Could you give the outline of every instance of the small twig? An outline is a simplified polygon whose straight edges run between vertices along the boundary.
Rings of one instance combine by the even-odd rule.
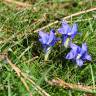
[[[25,61],[25,63],[29,63],[39,58],[40,57],[37,56],[33,57],[34,58],[27,60],[29,61]]]
[[[85,86],[78,84],[67,83],[61,79],[57,78],[58,79],[53,79],[50,81],[46,79],[45,80],[48,84],[53,85],[60,87],[63,87],[65,89],[70,89],[74,90],[83,91],[87,93],[95,93],[96,95],[96,90],[95,92],[96,86],[95,88],[92,86]]]
[[[21,81],[24,85],[29,93],[30,93],[30,90],[28,84],[26,83],[24,78],[20,77]],[[32,96],[32,93],[29,95]]]
[[[19,2],[21,1],[9,0],[3,0],[3,2],[11,4],[11,3],[16,5],[18,7],[26,7],[24,8],[28,7],[31,7],[31,5],[27,3]]]
[[[95,11],[96,10],[96,6],[95,8],[92,8],[82,11],[72,14],[61,19],[64,20],[80,15],[83,14],[93,11]],[[47,25],[34,31],[35,32],[37,32],[41,30],[45,30],[44,29],[49,27],[53,25],[58,23],[60,21],[56,20],[55,22],[50,23]]]
[[[85,18],[87,19],[76,20],[75,22],[83,22],[88,21],[93,19],[95,18]],[[70,23],[70,21],[69,21],[66,22]],[[75,21],[71,21],[72,22],[73,22]]]

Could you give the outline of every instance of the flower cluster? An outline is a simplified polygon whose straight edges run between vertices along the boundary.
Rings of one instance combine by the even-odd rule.
[[[71,51],[67,54],[66,59],[73,59],[75,62],[76,60],[76,62],[78,66],[82,66],[83,64],[83,62],[87,61],[85,60],[91,61],[91,56],[89,54],[88,56],[87,47],[86,43],[84,43],[83,42],[82,47],[78,46],[74,44],[72,44],[70,45],[71,49]]]
[[[47,33],[40,31],[39,32],[40,39],[38,40],[42,43],[45,53],[45,60],[47,60],[49,55],[51,52],[53,46],[60,40],[62,41],[62,45],[66,48],[70,47],[69,48],[71,49],[69,53],[67,54],[66,59],[68,59],[76,62],[78,66],[82,66],[83,64],[86,60],[91,61],[91,57],[88,53],[87,47],[86,43],[83,43],[81,48],[80,46],[79,46],[73,43],[72,42],[72,41],[76,35],[77,33],[78,35],[78,26],[75,22],[72,27],[69,26],[66,21],[62,21],[62,26],[58,29],[58,33],[62,34],[61,35],[61,38],[56,37],[55,32],[55,30],[53,29],[49,32],[51,33]]]

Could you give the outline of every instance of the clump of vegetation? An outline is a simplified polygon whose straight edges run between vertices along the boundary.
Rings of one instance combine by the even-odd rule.
[[[96,76],[95,78],[96,71],[95,73],[96,67],[96,38],[95,40],[96,34],[96,23],[95,16],[96,12],[92,9],[95,9],[96,3],[94,0],[90,1],[90,2],[78,0],[76,1],[69,1],[53,0],[49,1],[43,0],[20,0],[9,2],[12,0],[4,0],[0,2],[0,75],[0,96],[56,96],[79,96],[88,95],[88,93],[92,94],[92,95],[96,94],[95,86]],[[72,17],[71,14],[76,13],[80,11],[90,9],[89,11]],[[73,25],[73,31],[66,22],[68,22],[71,26],[75,21],[78,25],[78,33],[77,30],[77,25]],[[66,19],[65,25],[60,26],[62,18]],[[79,90],[75,90],[78,86]],[[51,31],[50,33],[43,33]],[[72,60],[66,60],[70,58]],[[85,59],[88,60],[85,63]],[[67,16],[70,17],[63,18]],[[50,30],[53,28],[55,30]],[[44,48],[43,51],[42,44]],[[71,32],[72,30],[72,34],[70,34]],[[75,87],[72,86],[75,85]],[[68,27],[68,32],[67,30]],[[78,47],[81,46],[83,47]],[[87,49],[88,45],[88,50]],[[44,59],[45,56],[45,61]],[[92,61],[91,59],[92,56]]]

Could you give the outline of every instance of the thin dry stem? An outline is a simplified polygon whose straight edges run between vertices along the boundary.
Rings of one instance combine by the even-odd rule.
[[[37,56],[33,57],[34,58],[27,60],[29,61],[25,61],[25,63],[29,63],[39,58],[40,57]]]
[[[27,3],[19,2],[21,1],[9,0],[3,0],[4,3],[13,4],[17,5],[17,7],[24,7],[22,8],[26,7],[24,8],[31,7],[31,5]]]
[[[30,91],[29,87],[25,81],[25,79],[21,77],[20,76],[21,81],[24,85],[26,88],[29,93]]]
[[[66,20],[73,17],[83,14],[93,11],[95,11],[96,9],[96,7],[92,8],[82,11],[72,14],[63,18],[62,19],[62,20]],[[39,32],[37,31],[43,30],[53,25],[58,23],[60,21],[56,20],[55,22],[50,23],[47,25],[34,31],[35,32]]]
[[[80,85],[77,84],[67,83],[63,80],[58,78],[57,79],[53,79],[50,81],[46,79],[45,79],[48,84],[57,86],[62,87],[65,89],[70,89],[75,90],[82,91],[90,93],[96,93],[96,86],[95,88],[92,86],[85,86],[78,84]]]

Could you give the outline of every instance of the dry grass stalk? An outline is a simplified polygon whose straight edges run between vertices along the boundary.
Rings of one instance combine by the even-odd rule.
[[[31,5],[27,3],[19,2],[21,1],[9,0],[3,0],[4,3],[13,4],[15,4],[17,8],[19,7],[28,8],[26,7],[31,7]]]
[[[65,89],[70,89],[74,90],[83,91],[89,93],[96,93],[96,87],[90,86],[85,86],[78,84],[67,83],[63,80],[58,78],[57,79],[53,79],[50,81],[49,82],[46,78],[46,82],[48,82],[48,84],[57,86],[62,87]]]
[[[93,11],[96,11],[96,7],[95,7],[93,8],[92,8],[78,12],[70,15],[63,18],[62,19],[62,20],[66,20],[73,17],[83,14]],[[34,33],[39,32],[37,31],[43,30],[53,25],[58,23],[60,21],[56,20],[55,22],[50,23],[47,25],[34,31]]]

